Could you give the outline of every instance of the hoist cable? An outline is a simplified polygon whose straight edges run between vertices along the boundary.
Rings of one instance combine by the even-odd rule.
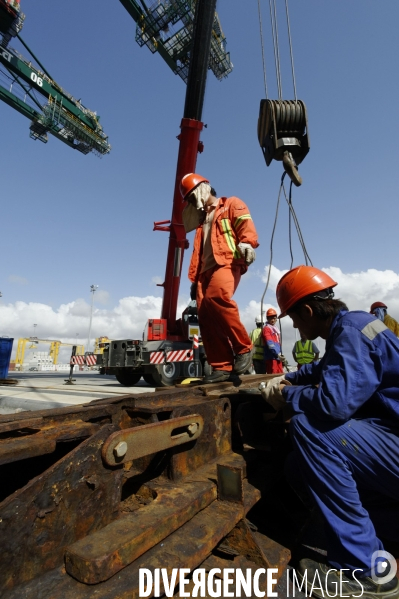
[[[281,78],[279,56],[278,47],[278,43],[277,28],[274,17],[272,4],[274,0],[269,0],[270,15],[272,31],[273,46],[274,52],[277,86],[278,90],[278,94],[280,101],[282,98],[282,93]],[[274,7],[275,10],[275,4]]]
[[[261,45],[262,57],[263,69],[263,73],[265,92],[265,98],[268,99],[267,81],[266,76],[266,67],[264,49],[264,42],[263,35],[262,22],[261,11],[260,0],[258,0],[258,13],[259,17],[260,35]]]
[[[291,229],[292,221],[292,210],[291,212],[292,204],[292,194],[291,196],[292,190],[292,182],[291,180],[289,195],[289,209],[288,213],[289,217],[289,242],[290,254],[291,258],[290,271],[293,267],[293,263],[294,259],[293,257],[292,242],[292,227]]]
[[[284,185],[283,186],[284,195],[288,205],[290,213],[292,216],[293,221],[295,225],[298,237],[302,250],[304,254],[305,264],[308,265],[308,262],[313,266],[311,259],[308,252],[304,241],[303,236],[299,223],[295,210],[292,203],[292,185],[291,183],[289,198],[287,196]],[[290,242],[291,244],[291,239]]]
[[[295,76],[294,64],[293,53],[291,35],[290,24],[288,6],[288,0],[285,0],[286,13],[287,25],[289,43],[290,51],[291,65],[293,84],[295,101],[297,101],[296,85]]]
[[[272,264],[273,254],[273,243],[275,231],[277,223],[279,207],[280,200],[282,189],[283,191],[284,184],[283,184],[286,173],[284,172],[281,178],[281,182],[277,201],[275,217],[272,232],[270,244],[270,260],[269,264],[267,280],[265,288],[263,294],[261,298],[261,320],[263,326],[263,303],[269,284]]]
[[[279,41],[278,36],[277,12],[276,7],[276,0],[273,0],[274,12],[275,35],[276,41],[276,49],[278,64],[278,73],[280,92],[280,99],[282,100],[283,95],[282,90],[281,68],[280,59]]]

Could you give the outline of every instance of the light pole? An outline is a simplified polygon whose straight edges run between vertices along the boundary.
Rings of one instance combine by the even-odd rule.
[[[87,351],[90,351],[90,340],[92,321],[93,306],[94,300],[94,294],[98,287],[98,285],[91,285],[90,287],[90,291],[92,294],[91,306],[90,315],[89,330],[88,334]]]

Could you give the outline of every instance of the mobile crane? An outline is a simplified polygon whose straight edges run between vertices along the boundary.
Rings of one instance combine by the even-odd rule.
[[[215,9],[217,0],[185,0],[159,2],[151,9],[141,7],[133,0],[119,0],[137,23],[136,38],[140,45],[146,44],[153,52],[158,51],[175,73],[187,81],[184,115],[180,125],[179,146],[171,221],[154,222],[154,230],[166,231],[170,233],[165,275],[162,311],[160,319],[149,319],[142,339],[113,340],[106,344],[102,355],[96,357],[102,374],[113,374],[122,385],[133,386],[143,377],[149,384],[159,387],[172,385],[177,379],[201,375],[207,360],[200,345],[200,361],[196,372],[193,358],[192,337],[200,332],[195,307],[187,307],[181,318],[176,318],[178,295],[184,252],[189,246],[182,220],[183,203],[179,188],[182,177],[186,174],[195,171],[197,153],[204,150],[199,137],[204,125],[201,121],[208,66],[220,80],[232,71],[232,66],[229,55],[226,51],[226,42]]]

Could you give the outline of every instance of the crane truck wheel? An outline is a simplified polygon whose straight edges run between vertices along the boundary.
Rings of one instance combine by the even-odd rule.
[[[175,384],[175,380],[180,377],[180,363],[176,362],[168,363],[154,365],[154,369],[151,374],[154,381],[156,387],[163,387],[170,386]]]
[[[142,374],[133,372],[129,372],[125,373],[120,373],[115,375],[116,378],[118,382],[122,385],[129,387],[136,385],[138,383],[142,376]]]
[[[152,387],[155,387],[156,385],[156,383],[152,375],[148,373],[145,373],[143,376],[144,381],[149,385]]]
[[[190,361],[191,362],[184,362],[182,363],[183,367],[183,376],[186,378],[195,378],[196,376],[195,370],[195,366],[194,362]],[[197,377],[202,377],[202,364],[200,363],[197,365],[199,366],[198,373]]]

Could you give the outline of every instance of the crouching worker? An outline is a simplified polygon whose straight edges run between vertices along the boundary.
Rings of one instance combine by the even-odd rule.
[[[319,563],[310,559],[301,559],[297,576],[307,578],[308,589],[317,572],[324,588],[324,596],[319,588],[313,591],[314,597],[337,596],[337,588],[342,590],[339,596],[393,599],[399,598],[399,580],[395,577],[396,565],[391,555],[385,553],[382,540],[399,540],[399,340],[382,322],[366,312],[348,310],[343,302],[334,298],[333,288],[338,284],[325,273],[311,266],[299,266],[286,273],[278,283],[276,293],[282,317],[289,316],[294,324],[308,339],[313,340],[319,336],[326,340],[325,354],[319,363],[306,364],[298,371],[286,374],[260,386],[264,399],[275,408],[290,407],[293,414],[289,425],[294,451],[287,461],[287,477],[296,486],[299,494],[305,492],[317,507],[323,517],[327,546],[327,563]]]

